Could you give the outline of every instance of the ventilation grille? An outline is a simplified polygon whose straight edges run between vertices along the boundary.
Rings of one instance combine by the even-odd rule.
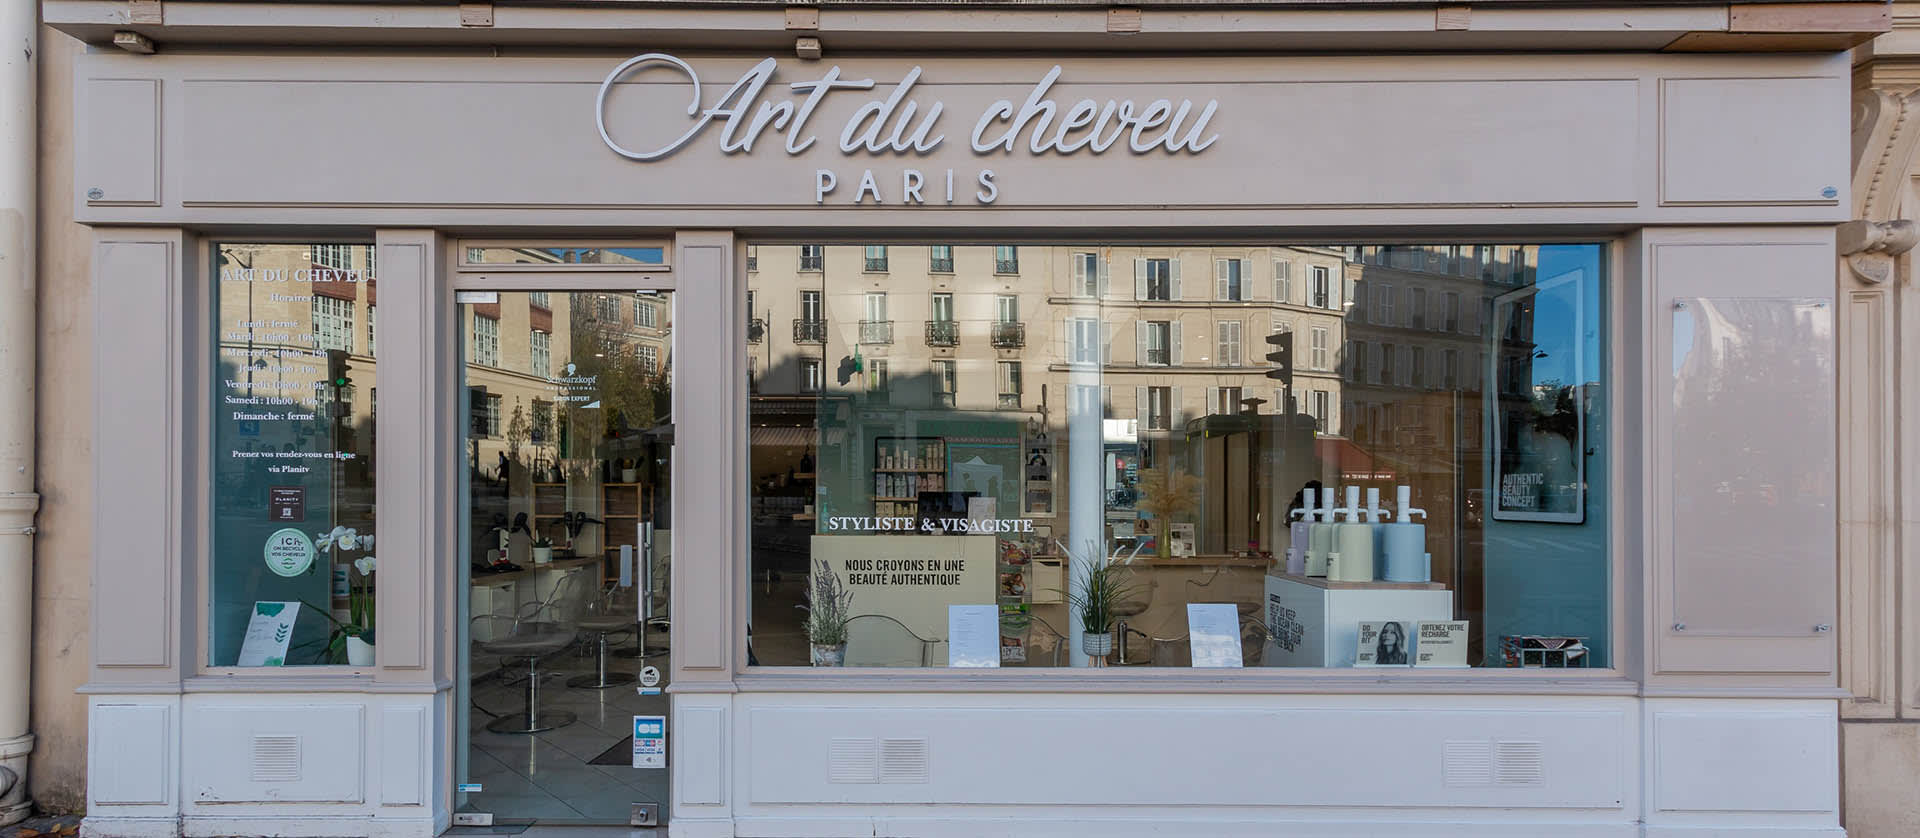
[[[1452,740],[1444,743],[1443,758],[1443,777],[1446,785],[1460,787],[1495,786],[1539,786],[1545,783],[1544,744],[1538,741],[1494,740]]]
[[[1443,773],[1445,784],[1449,786],[1482,786],[1491,785],[1493,777],[1493,757],[1492,742],[1484,740],[1457,740],[1444,742]]]
[[[300,737],[293,735],[255,735],[252,742],[251,780],[258,782],[282,783],[300,781],[301,751]]]
[[[929,782],[929,744],[926,738],[836,738],[829,741],[828,758],[829,782],[837,784],[924,784]]]
[[[880,762],[879,781],[883,783],[924,784],[929,782],[929,754],[928,741],[923,738],[910,739],[881,739],[880,744]]]
[[[830,782],[838,784],[859,783],[868,784],[877,782],[879,770],[879,750],[877,740],[860,738],[837,738],[830,741],[828,759]]]
[[[1505,786],[1537,786],[1544,784],[1544,744],[1537,741],[1499,741],[1494,744],[1494,779],[1497,784]]]

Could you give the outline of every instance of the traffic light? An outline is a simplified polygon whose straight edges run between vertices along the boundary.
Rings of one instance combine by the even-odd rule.
[[[329,386],[337,390],[346,387],[351,384],[351,380],[348,376],[348,353],[342,350],[330,349],[327,352],[328,376]]]
[[[1276,367],[1266,372],[1266,377],[1283,381],[1290,390],[1292,385],[1293,369],[1292,359],[1293,351],[1293,332],[1289,330],[1272,333],[1265,337],[1265,341],[1276,348],[1265,356],[1268,361],[1275,362]]]
[[[1274,363],[1275,367],[1265,373],[1266,377],[1282,381],[1286,395],[1285,402],[1277,406],[1277,412],[1290,417],[1294,411],[1293,388],[1293,353],[1294,335],[1291,330],[1273,332],[1265,337],[1265,341],[1275,349],[1265,356],[1267,360]]]

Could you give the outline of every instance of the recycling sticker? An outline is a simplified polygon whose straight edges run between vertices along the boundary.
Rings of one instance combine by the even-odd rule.
[[[302,531],[292,528],[282,528],[271,534],[264,545],[264,559],[269,569],[278,576],[291,577],[303,574],[312,566],[316,555],[313,540]]]

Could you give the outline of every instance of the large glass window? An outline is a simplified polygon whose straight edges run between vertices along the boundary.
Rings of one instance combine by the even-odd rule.
[[[895,291],[932,300],[932,319],[993,340],[876,342],[886,303],[854,262],[806,279],[750,274],[748,287],[762,299],[818,299],[865,314],[859,328],[826,328],[820,341],[768,346],[767,370],[798,367],[804,376],[764,376],[752,397],[752,663],[764,666],[1265,666],[1610,666],[1609,605],[1605,269],[1600,245],[1182,246],[1082,242],[1023,246],[1029,271],[1019,274],[1012,246],[953,247],[955,275]],[[1289,270],[1306,270],[1301,308],[1248,307],[1247,265],[1274,265],[1274,303],[1287,301]],[[1180,261],[1214,268],[1212,299],[1175,306]],[[1267,363],[1275,333],[1297,335],[1291,367]],[[1137,293],[1108,295],[1099,280],[1131,265]],[[1496,325],[1480,335],[1458,323],[1460,310],[1485,310]],[[1410,333],[1391,309],[1401,293],[1402,311],[1435,328]],[[1554,511],[1551,520],[1508,513],[1531,500]],[[800,246],[761,241],[764,252],[797,259]],[[1113,333],[1132,329],[1136,346],[1113,353]],[[1366,318],[1341,301],[1374,305]],[[1482,387],[1477,361],[1499,386]]]
[[[376,592],[373,388],[376,358],[370,330],[362,352],[355,345],[354,311],[364,309],[371,330],[374,293],[370,244],[223,244],[215,246],[213,348],[209,665],[248,667],[372,663],[375,634],[373,600]]]

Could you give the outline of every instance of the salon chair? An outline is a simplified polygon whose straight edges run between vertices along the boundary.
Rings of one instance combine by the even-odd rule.
[[[561,578],[544,601],[528,604],[516,616],[480,615],[473,618],[472,625],[488,622],[494,630],[490,640],[475,641],[473,645],[484,653],[524,661],[527,669],[526,708],[495,718],[484,727],[491,732],[506,734],[532,734],[566,726],[577,720],[576,713],[560,710],[542,710],[540,706],[540,660],[570,647],[577,639],[580,614],[590,593],[585,584],[585,573],[576,568]]]
[[[609,636],[620,633],[637,631],[638,623],[638,604],[633,589],[614,586],[592,600],[579,622],[579,629],[590,636],[595,648],[596,672],[570,678],[565,684],[569,687],[598,690],[634,683],[637,677],[629,672],[609,672]]]

